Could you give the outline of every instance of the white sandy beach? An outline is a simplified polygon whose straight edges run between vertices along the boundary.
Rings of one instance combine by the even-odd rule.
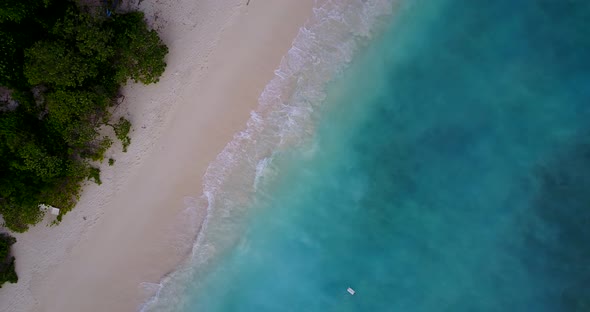
[[[200,197],[202,178],[208,165],[232,138],[233,134],[245,127],[250,111],[256,107],[258,98],[300,28],[312,13],[313,0],[132,0],[125,5],[143,10],[151,25],[156,28],[170,49],[167,59],[168,66],[160,82],[151,86],[131,85],[124,88],[125,101],[115,110],[115,116],[126,115],[133,123],[132,142],[127,153],[122,153],[120,145],[116,145],[107,156],[116,159],[114,166],[102,165],[102,186],[88,183],[76,208],[66,215],[59,226],[49,228],[49,217],[26,233],[16,235],[18,242],[13,248],[17,261],[18,284],[5,284],[0,291],[0,311],[135,311],[151,294],[142,287],[142,283],[156,283],[181,262],[189,250],[203,214],[192,219],[183,213],[185,196]]]

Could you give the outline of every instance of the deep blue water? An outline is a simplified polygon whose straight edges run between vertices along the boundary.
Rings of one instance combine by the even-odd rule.
[[[219,256],[185,292],[188,302],[176,309],[186,311],[590,311],[590,59],[590,1],[560,0],[402,0],[386,29],[358,54],[349,68],[328,87],[328,95],[315,132],[313,147],[301,146],[274,156],[272,166],[277,174],[263,183],[239,229],[239,240]],[[353,297],[346,292],[347,286],[357,290]]]

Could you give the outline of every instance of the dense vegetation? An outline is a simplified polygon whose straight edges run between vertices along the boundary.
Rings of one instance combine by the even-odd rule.
[[[15,238],[3,233],[0,233],[0,289],[4,283],[8,282],[13,283],[17,283],[18,279],[15,269],[14,263],[15,259],[10,253],[10,247],[16,242]]]
[[[156,82],[166,67],[164,60],[167,50],[155,31],[148,29],[141,12],[106,15],[103,11],[80,8],[75,1],[53,0],[1,0],[0,5],[0,211],[6,227],[13,231],[23,232],[42,218],[39,203],[61,208],[62,214],[73,208],[78,196],[81,183],[88,178],[100,184],[100,173],[95,164],[103,160],[105,151],[114,143],[110,137],[102,135],[101,129],[111,128],[125,149],[130,144],[129,133],[132,124],[126,119],[111,120],[111,114],[120,86],[131,80],[148,84]]]

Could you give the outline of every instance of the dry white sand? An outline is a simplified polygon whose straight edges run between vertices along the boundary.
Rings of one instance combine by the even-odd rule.
[[[115,146],[108,155],[116,159],[114,166],[102,165],[102,185],[89,184],[85,186],[80,202],[74,210],[66,215],[60,226],[48,227],[49,218],[26,233],[17,235],[18,242],[13,249],[17,260],[18,284],[6,284],[0,291],[0,311],[134,311],[150,294],[144,292],[140,286],[142,282],[156,283],[182,260],[191,245],[191,237],[200,220],[185,218],[183,196],[200,196],[203,176],[207,166],[231,139],[234,133],[244,128],[250,112],[257,104],[258,97],[271,78],[282,57],[288,50],[298,30],[312,13],[313,0],[134,0],[127,4],[144,11],[151,25],[157,29],[170,50],[167,70],[158,85],[130,85],[124,88],[125,99],[114,114],[127,116],[133,122],[132,143],[127,153],[120,153],[120,146]]]

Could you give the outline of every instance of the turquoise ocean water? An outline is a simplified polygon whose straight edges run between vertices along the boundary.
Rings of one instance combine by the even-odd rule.
[[[393,3],[370,1],[331,2],[316,11],[315,20],[303,29],[270,86],[261,97],[261,108],[253,115],[248,130],[238,135],[209,171],[205,198],[210,215],[199,234],[191,260],[164,283],[158,296],[145,309],[161,311],[590,311],[590,1],[581,0],[406,0]],[[348,286],[357,291],[354,297],[347,293]]]

